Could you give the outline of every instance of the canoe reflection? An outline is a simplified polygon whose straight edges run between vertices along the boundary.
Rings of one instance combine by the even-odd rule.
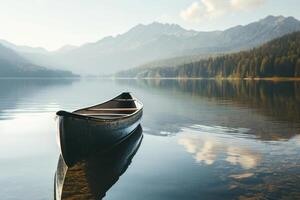
[[[131,136],[115,147],[110,151],[103,154],[95,154],[84,160],[79,161],[69,168],[65,163],[61,155],[60,155],[54,181],[54,200],[67,200],[71,199],[86,200],[102,199],[106,193],[126,170],[130,164],[141,143],[143,137],[142,134],[142,129],[140,125]]]

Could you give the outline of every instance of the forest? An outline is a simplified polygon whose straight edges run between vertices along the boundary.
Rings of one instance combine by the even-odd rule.
[[[158,78],[211,78],[215,77],[226,78],[253,78],[276,77],[300,77],[300,32],[295,32],[273,40],[259,47],[247,51],[243,51],[236,53],[226,54],[219,56],[212,57],[194,62],[186,63],[176,66],[172,66],[144,68],[138,68],[118,73],[117,76],[122,77]]]

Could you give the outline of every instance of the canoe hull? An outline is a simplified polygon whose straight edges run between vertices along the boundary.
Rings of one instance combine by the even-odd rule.
[[[129,117],[123,118],[119,120],[99,120],[90,118],[86,118],[70,113],[62,114],[58,115],[58,142],[60,146],[62,155],[67,165],[71,165],[77,161],[89,155],[89,154],[101,151],[106,151],[114,146],[119,143],[127,137],[135,130],[140,123],[142,115],[142,108],[140,111]]]
[[[71,199],[77,199],[81,196],[81,199],[102,199],[110,188],[117,182],[119,178],[126,170],[130,164],[132,159],[138,150],[143,138],[141,126],[138,126],[134,132],[126,139],[109,151],[102,154],[95,154],[83,161],[78,162],[71,167],[67,166],[60,155],[54,181],[54,195],[56,200]]]

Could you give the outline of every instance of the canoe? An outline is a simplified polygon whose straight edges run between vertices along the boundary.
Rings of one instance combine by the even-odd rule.
[[[128,137],[109,151],[103,154],[94,154],[85,160],[77,162],[71,167],[67,166],[61,156],[59,158],[54,179],[54,200],[79,199],[102,199],[110,188],[118,181],[120,176],[126,171],[132,160],[139,148],[143,138],[141,126],[138,126],[136,130]]]
[[[98,151],[105,151],[122,141],[135,130],[140,123],[143,111],[143,105],[139,100],[133,97],[130,93],[126,92],[104,103],[93,106],[80,109],[73,112],[59,111],[56,113],[58,117],[58,142],[63,158],[67,157],[70,159],[65,160],[67,165],[71,165],[79,159],[83,158],[92,153]]]

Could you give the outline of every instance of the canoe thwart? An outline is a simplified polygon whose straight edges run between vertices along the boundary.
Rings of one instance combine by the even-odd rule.
[[[125,114],[113,113],[93,113],[89,114],[85,113],[80,113],[80,115],[89,116],[125,116],[129,114]]]
[[[92,111],[135,111],[139,109],[135,108],[90,108],[87,110]]]

